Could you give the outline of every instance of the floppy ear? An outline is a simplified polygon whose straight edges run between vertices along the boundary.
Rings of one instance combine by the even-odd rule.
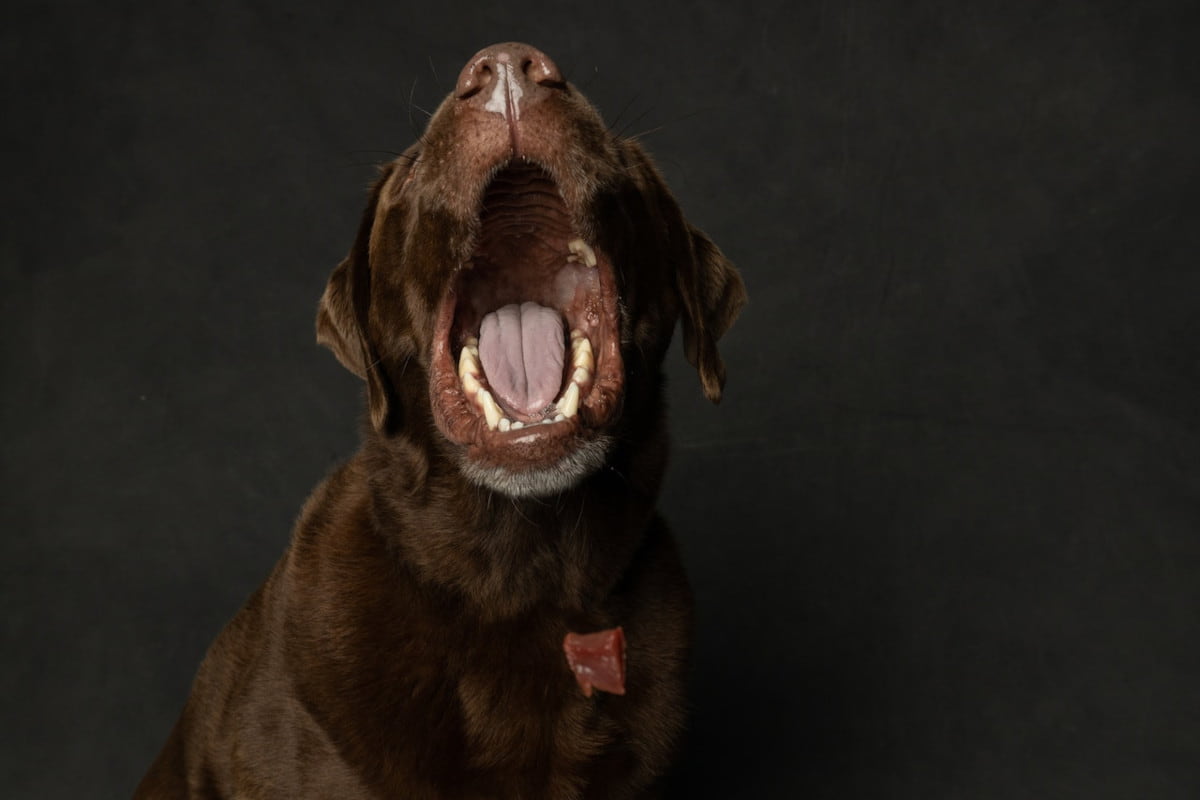
[[[661,222],[672,267],[672,287],[679,302],[685,355],[698,372],[705,396],[715,404],[720,401],[725,380],[725,367],[716,346],[717,341],[730,327],[748,300],[741,277],[734,266],[705,234],[687,221],[661,175],[644,149],[634,140],[626,140],[624,154],[651,214]]]
[[[688,255],[676,274],[676,287],[680,298],[684,352],[689,362],[697,369],[706,397],[714,403],[720,402],[726,375],[725,368],[717,348],[717,342],[729,329],[748,300],[742,279],[734,266],[704,233],[685,221]]]
[[[346,256],[334,270],[319,302],[316,329],[317,343],[329,348],[344,367],[365,380],[367,358],[364,352],[364,345],[359,332],[359,321],[354,308],[353,274],[352,256]]]
[[[387,379],[380,366],[378,356],[366,333],[370,298],[369,244],[378,200],[383,188],[395,167],[390,164],[371,188],[369,203],[363,213],[352,249],[333,271],[319,303],[316,325],[316,342],[328,347],[347,369],[367,381],[367,395],[371,422],[375,429],[382,432],[387,425],[391,403],[391,392]]]

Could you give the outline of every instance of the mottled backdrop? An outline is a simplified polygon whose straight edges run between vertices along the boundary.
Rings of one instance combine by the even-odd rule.
[[[675,798],[1194,798],[1200,796],[1200,269],[1200,66],[1194,10],[1186,3],[841,2],[353,3],[18,3],[0,25],[3,98],[0,240],[3,478],[0,488],[0,784],[5,798],[127,797],[167,734],[206,646],[279,557],[300,504],[322,475],[355,448],[360,385],[313,341],[313,314],[327,275],[349,246],[373,166],[410,143],[469,55],[493,41],[525,40],[545,50],[603,111],[612,128],[642,138],[657,157],[688,214],[742,267],[752,304],[722,345],[730,375],[724,404],[710,408],[678,352],[670,362],[675,453],[662,504],[681,539],[700,605],[690,752],[677,774]]]

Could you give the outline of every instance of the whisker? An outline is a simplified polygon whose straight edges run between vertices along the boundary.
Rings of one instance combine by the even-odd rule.
[[[572,537],[577,536],[581,525],[587,498],[587,494],[583,493],[580,497],[580,505],[579,512],[572,533]]]
[[[615,136],[619,136],[619,134],[614,132],[614,128],[619,124],[621,119],[633,103],[639,99],[641,94],[639,91],[627,101],[608,127],[610,132],[613,132]]]
[[[408,117],[411,134],[416,138],[421,139],[422,133],[418,128],[412,114],[412,110],[415,104],[414,103],[415,90],[417,85],[417,78],[414,77],[408,100]]]
[[[533,521],[526,516],[519,506],[516,498],[510,497],[510,501],[517,514],[526,522],[532,525]]]
[[[628,136],[625,138],[632,140],[640,140],[642,137],[649,136],[662,130],[667,126],[665,125],[659,125]]]
[[[703,107],[693,111],[682,115],[656,126],[626,137],[635,140],[642,136],[647,136],[662,130],[669,126],[714,110],[713,107]]]
[[[621,129],[614,134],[619,137],[623,137],[625,131],[640,122],[651,112],[652,108],[647,108],[638,115],[621,126]]]
[[[419,153],[398,152],[390,149],[365,149],[346,150],[344,154],[348,157],[371,155],[386,157],[382,163],[378,158],[369,161],[351,160],[342,166],[354,168],[369,166],[381,167],[389,160],[402,160],[411,165],[419,159]]]
[[[346,155],[353,155],[376,154],[394,157],[403,157],[407,154],[389,149],[371,149],[363,148],[346,151]]]

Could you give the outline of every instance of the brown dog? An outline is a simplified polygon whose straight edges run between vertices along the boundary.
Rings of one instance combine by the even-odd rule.
[[[361,451],[327,479],[307,502],[283,560],[210,648],[178,724],[135,795],[139,798],[650,798],[676,747],[684,715],[683,676],[690,629],[690,593],[672,538],[654,509],[667,454],[661,364],[677,320],[682,320],[685,350],[710,400],[719,400],[725,371],[715,345],[746,301],[740,276],[707,237],[688,223],[638,143],[617,138],[545,55],[523,44],[485,48],[470,61],[418,144],[382,171],[351,251],[333,273],[319,307],[316,337],[365,382],[370,422]],[[627,637],[625,694],[584,694],[563,657],[564,635],[619,627]]]

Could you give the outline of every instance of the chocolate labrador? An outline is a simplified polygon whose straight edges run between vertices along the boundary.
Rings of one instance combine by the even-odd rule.
[[[349,255],[335,268],[318,308],[317,339],[366,384],[367,414],[361,451],[331,474],[307,501],[282,561],[209,649],[176,727],[135,794],[139,798],[652,798],[678,744],[684,716],[684,673],[690,633],[691,597],[673,538],[654,509],[667,457],[662,361],[679,320],[685,352],[710,400],[719,401],[726,374],[716,345],[746,300],[741,277],[713,243],[686,220],[640,144],[614,135],[547,56],[524,44],[487,47],[470,60],[418,143],[381,171]],[[623,633],[626,650],[606,655],[616,674],[587,683],[586,654],[572,653],[571,634]]]

